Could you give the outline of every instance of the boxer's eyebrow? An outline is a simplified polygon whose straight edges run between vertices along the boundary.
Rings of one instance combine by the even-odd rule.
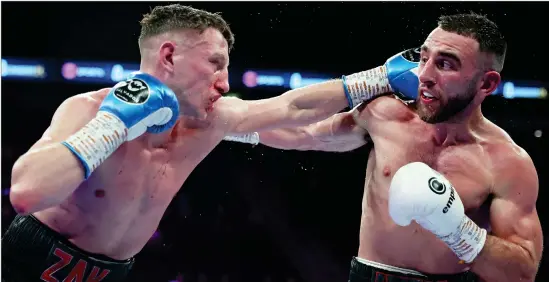
[[[440,56],[448,58],[454,61],[459,65],[461,65],[461,61],[457,55],[451,52],[445,51],[440,51],[439,54]]]
[[[219,53],[214,53],[211,58],[217,61],[224,66],[228,67],[229,65],[229,63],[227,59],[223,54]]]
[[[439,50],[438,55],[454,60],[457,64],[461,65],[461,61],[458,56],[454,53],[447,51],[440,51]],[[426,45],[422,45],[421,47],[421,51],[424,52],[428,52],[430,51],[428,47]]]

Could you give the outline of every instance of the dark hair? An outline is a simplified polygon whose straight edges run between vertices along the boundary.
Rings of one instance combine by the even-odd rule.
[[[481,52],[491,53],[495,55],[495,61],[493,67],[496,71],[500,72],[502,71],[506,53],[507,45],[502,34],[499,30],[496,24],[483,15],[472,13],[468,14],[463,14],[447,15],[439,17],[438,25],[441,29],[475,39],[479,44],[479,48]]]
[[[155,7],[149,14],[145,14],[140,22],[141,26],[141,32],[139,38],[139,45],[141,45],[143,40],[149,37],[174,30],[181,29],[195,29],[201,32],[208,28],[215,28],[221,32],[228,43],[229,50],[231,50],[234,43],[234,35],[226,21],[217,13],[213,13],[178,4],[171,4],[173,5],[159,6]]]

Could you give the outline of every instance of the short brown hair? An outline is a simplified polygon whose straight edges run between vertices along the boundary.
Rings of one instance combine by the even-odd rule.
[[[173,4],[164,6],[156,6],[149,14],[145,14],[143,18],[140,22],[141,26],[141,32],[139,38],[139,45],[141,45],[143,40],[149,37],[153,36],[174,30],[181,29],[195,29],[201,32],[210,27],[218,30],[222,33],[228,44],[229,50],[232,49],[234,42],[234,35],[226,21],[221,17],[219,13],[213,13],[178,4]]]
[[[496,24],[485,16],[473,13],[467,14],[444,15],[440,17],[438,23],[439,27],[444,30],[475,39],[479,44],[479,51],[494,54],[496,58],[495,66],[495,70],[499,72],[503,69],[507,47],[504,37]]]

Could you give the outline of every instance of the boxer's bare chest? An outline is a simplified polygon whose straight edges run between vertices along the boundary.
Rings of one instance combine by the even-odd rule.
[[[382,138],[379,143],[374,141],[374,147],[369,156],[369,167],[367,171],[367,178],[371,182],[368,188],[371,189],[371,193],[386,199],[389,185],[395,172],[404,165],[413,162],[422,162],[444,175],[453,185],[459,194],[468,213],[475,213],[487,200],[492,189],[493,175],[490,169],[491,165],[490,157],[485,149],[484,144],[472,142],[464,144],[448,145],[440,145],[435,142],[434,130],[431,126],[420,123],[411,123],[393,130],[398,130],[399,134]],[[410,183],[410,189],[414,189],[414,183]]]
[[[208,128],[204,129],[194,129],[178,128],[176,132],[172,132],[174,138],[167,137],[170,141],[154,147],[143,137],[124,144],[113,154],[75,191],[71,197],[60,206],[42,214],[41,218],[56,230],[70,238],[80,247],[91,252],[107,253],[114,257],[125,257],[133,255],[141,249],[155,231],[167,207],[193,170],[224,137],[221,131]]]
[[[143,211],[156,206],[165,207],[181,187],[194,168],[198,165],[219,142],[223,136],[217,136],[213,130],[179,129],[177,140],[166,144],[151,147],[140,140],[122,146],[97,170],[94,176],[86,184],[86,189],[79,189],[75,194],[78,198],[82,192],[82,198],[90,197],[86,200],[105,201],[114,201],[121,204],[138,204]]]
[[[484,145],[472,142],[453,146],[438,146],[433,138],[433,130],[427,126],[408,124],[395,128],[387,126],[387,134],[372,135],[374,146],[370,154],[367,168],[362,217],[359,256],[383,263],[424,272],[439,273],[450,273],[462,271],[464,267],[457,264],[456,256],[444,244],[431,234],[421,228],[415,223],[405,227],[399,227],[391,219],[388,213],[388,190],[395,172],[402,166],[412,162],[423,162],[444,175],[453,185],[461,198],[467,214],[479,225],[489,229],[489,210],[493,176],[490,170],[490,159],[486,152]],[[410,183],[408,188],[415,189],[415,183]]]
[[[489,205],[493,176],[490,170],[491,162],[484,145],[473,142],[451,146],[440,146],[435,143],[433,128],[421,122],[417,124],[391,125],[382,128],[387,130],[386,134],[376,134],[372,136],[374,146],[369,156],[366,177],[361,228],[359,256],[383,263],[425,272],[461,272],[464,266],[457,264],[456,256],[440,241],[427,231],[423,230],[416,224],[404,227],[397,226],[391,219],[388,213],[388,190],[395,172],[401,167],[412,162],[423,162],[444,175],[453,185],[461,198],[467,214],[479,225],[489,229]],[[414,183],[410,183],[410,189],[416,188]]]

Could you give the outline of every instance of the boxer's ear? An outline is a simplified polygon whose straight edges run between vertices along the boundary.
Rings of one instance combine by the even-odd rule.
[[[491,95],[497,88],[501,81],[501,77],[499,73],[496,71],[489,71],[485,73],[481,79],[481,85],[480,90],[484,97]]]
[[[173,56],[175,49],[175,43],[170,41],[167,41],[162,43],[159,50],[160,64],[170,72],[174,72],[174,67]]]

